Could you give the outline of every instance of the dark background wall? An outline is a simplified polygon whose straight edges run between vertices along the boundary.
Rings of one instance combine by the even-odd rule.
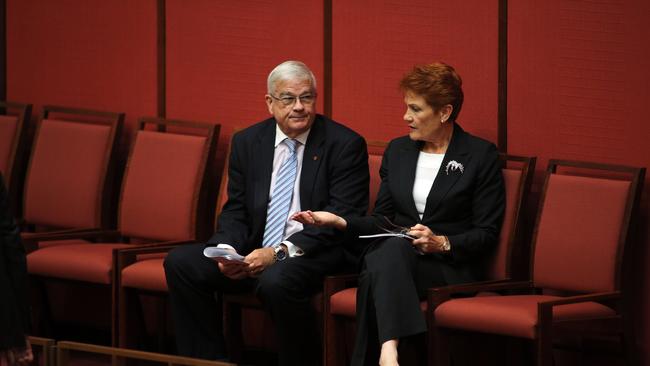
[[[401,118],[405,108],[396,82],[413,64],[439,59],[454,65],[463,77],[466,100],[459,121],[467,130],[496,142],[500,133],[505,135],[500,148],[511,153],[538,156],[538,181],[549,157],[650,166],[650,129],[645,112],[650,100],[650,4],[647,0],[447,1],[433,0],[279,1],[141,0],[88,1],[84,0],[5,0],[6,60],[6,99],[35,104],[36,115],[44,103],[127,112],[126,144],[138,117],[155,115],[222,123],[220,150],[222,154],[234,127],[244,127],[269,115],[263,102],[266,76],[273,66],[287,59],[304,60],[314,71],[319,81],[319,109],[374,140],[388,140],[406,132]],[[634,280],[628,291],[634,313],[640,355],[650,363],[650,272],[648,187],[646,183],[636,244],[631,263]],[[499,4],[507,6],[507,61],[507,75],[499,76]],[[498,82],[507,80],[507,109],[498,111]]]

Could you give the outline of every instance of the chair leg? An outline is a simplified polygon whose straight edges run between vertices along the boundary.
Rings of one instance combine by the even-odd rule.
[[[427,337],[428,339],[428,366],[450,366],[449,334],[449,332],[440,327],[434,326],[429,329]]]
[[[535,340],[536,348],[536,366],[554,366],[553,350],[552,341],[551,337],[539,337]]]

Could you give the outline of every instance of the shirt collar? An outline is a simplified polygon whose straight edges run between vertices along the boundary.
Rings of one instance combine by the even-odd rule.
[[[276,131],[275,142],[274,146],[276,147],[285,139],[290,138],[285,134],[284,134],[277,123],[276,124]],[[295,140],[299,141],[303,146],[306,145],[306,142],[311,129],[309,129],[296,137]]]

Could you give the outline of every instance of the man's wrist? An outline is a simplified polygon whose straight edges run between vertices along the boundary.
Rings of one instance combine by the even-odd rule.
[[[276,262],[285,260],[289,255],[289,251],[286,245],[284,244],[280,244],[273,247],[273,260],[274,264]]]

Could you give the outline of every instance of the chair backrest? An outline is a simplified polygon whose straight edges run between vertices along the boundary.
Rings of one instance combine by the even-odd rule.
[[[49,106],[45,106],[37,125],[25,182],[23,204],[23,217],[27,223],[53,227],[70,228],[74,227],[95,228],[105,226],[109,219],[104,209],[110,199],[110,174],[117,137],[124,119],[124,113],[117,113]]]
[[[371,213],[374,209],[375,204],[381,181],[379,173],[383,156],[387,143],[378,141],[367,141],[368,149],[368,160],[370,179],[369,192],[368,213]]]
[[[499,156],[504,164],[502,169],[506,195],[506,203],[504,219],[497,246],[486,262],[486,278],[493,280],[512,278],[513,274],[513,268],[519,258],[517,254],[522,252],[520,246],[524,245],[522,225],[523,219],[522,207],[530,190],[536,159],[532,157],[526,157],[503,154]]]
[[[123,236],[152,240],[194,240],[205,230],[204,226],[211,226],[206,216],[214,207],[205,207],[200,204],[205,201],[213,164],[220,125],[205,124],[187,121],[152,118],[142,118],[132,144],[125,172],[120,199],[118,226]]]
[[[20,186],[22,185],[22,176],[24,172],[23,159],[26,155],[24,151],[26,126],[31,117],[32,105],[0,101],[0,171],[4,176],[9,196],[11,209],[14,214],[16,214]]]
[[[629,242],[628,237],[632,220],[638,204],[646,168],[635,168],[622,166],[570,161],[550,160],[546,175],[537,218],[533,241],[532,274],[535,285],[539,287],[581,293],[619,290],[621,285],[621,264],[625,245]]]

